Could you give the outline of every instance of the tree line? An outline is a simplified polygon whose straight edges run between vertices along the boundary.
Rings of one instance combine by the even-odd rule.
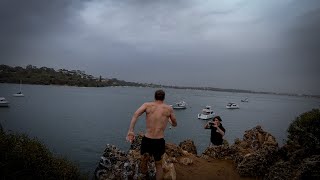
[[[157,85],[141,83],[132,82],[128,82],[114,78],[104,78],[100,76],[96,77],[87,74],[83,71],[77,70],[72,70],[60,69],[56,70],[52,68],[44,67],[39,68],[32,65],[28,65],[24,68],[19,66],[13,67],[6,65],[2,64],[0,67],[0,83],[19,83],[21,82],[25,84],[53,85],[64,85],[86,87],[96,87],[119,86],[133,86],[152,87],[156,87]]]

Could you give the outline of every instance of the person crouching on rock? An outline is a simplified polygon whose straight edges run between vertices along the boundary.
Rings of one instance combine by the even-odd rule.
[[[146,132],[142,140],[141,145],[140,152],[142,156],[141,160],[140,169],[141,173],[146,174],[148,170],[147,165],[149,159],[149,155],[154,157],[156,168],[156,179],[163,179],[162,160],[162,156],[165,152],[165,147],[164,132],[166,128],[168,121],[173,127],[177,126],[176,118],[172,107],[164,103],[165,96],[165,92],[162,90],[157,90],[155,93],[155,101],[151,102],[147,102],[137,109],[132,118],[127,135],[126,140],[132,143],[135,138],[134,129],[136,123],[139,117],[144,113],[146,113]]]
[[[210,140],[212,145],[219,146],[217,145],[222,145],[223,141],[223,137],[225,134],[225,129],[222,125],[221,123],[222,119],[221,120],[220,116],[215,116],[213,119],[213,121],[209,121],[204,127],[206,129],[211,129],[211,136]]]

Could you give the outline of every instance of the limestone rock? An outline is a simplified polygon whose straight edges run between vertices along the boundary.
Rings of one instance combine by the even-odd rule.
[[[141,172],[140,161],[141,157],[140,152],[140,146],[143,135],[137,135],[130,149],[127,153],[119,149],[113,145],[107,145],[103,155],[100,160],[99,164],[95,171],[95,179],[103,180],[110,179],[124,180],[125,179],[140,179],[138,180],[147,179],[155,179],[156,170],[155,166],[155,162],[153,158],[151,158],[147,165],[147,174],[142,174]],[[177,158],[183,154],[181,148],[173,144],[166,144],[166,150],[173,156],[168,156],[166,152],[163,156],[163,161],[164,179],[176,180],[176,174],[173,162],[177,162],[176,156]]]
[[[192,159],[187,157],[184,157],[179,160],[180,163],[185,165],[189,165],[193,163],[193,160]]]
[[[237,169],[240,175],[245,176],[262,176],[267,173],[269,168],[276,162],[277,158],[278,144],[275,139],[272,135],[262,130],[261,126],[257,126],[250,130],[245,131],[242,141],[238,139],[235,144],[231,146],[232,152],[236,153],[232,156],[237,165]]]
[[[175,169],[174,164],[170,162],[169,157],[168,158],[167,154],[165,154],[163,155],[162,166],[164,174],[163,176],[164,180],[176,180],[176,173]]]
[[[222,146],[217,146],[209,147],[203,152],[203,156],[204,155],[217,159],[232,159],[232,157],[235,153],[233,148],[232,150],[229,146],[220,145]]]
[[[179,147],[182,147],[180,148],[190,153],[197,155],[197,150],[195,145],[193,141],[189,139],[186,140],[182,142],[180,142]]]
[[[138,133],[138,134],[135,138],[131,145],[130,149],[133,150],[140,150],[141,142],[143,137],[143,133]]]
[[[184,154],[183,153],[182,149],[178,146],[172,143],[166,143],[165,148],[167,149],[165,150],[168,155],[168,156],[173,157],[180,157]]]

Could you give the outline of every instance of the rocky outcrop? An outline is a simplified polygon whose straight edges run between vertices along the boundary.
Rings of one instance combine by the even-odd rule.
[[[281,180],[292,179],[320,179],[320,153],[313,148],[305,148],[297,143],[292,142],[279,148],[274,136],[263,130],[259,125],[249,130],[245,131],[243,139],[236,139],[234,143],[230,147],[227,142],[220,146],[209,147],[202,153],[200,157],[208,161],[212,161],[212,159],[220,159],[233,160],[238,173],[242,176],[251,177],[257,177],[265,179],[277,179]],[[128,152],[125,152],[112,145],[107,145],[104,153],[95,172],[96,179],[155,179],[155,162],[151,159],[148,165],[148,173],[144,174],[140,173],[140,149],[142,134],[135,137],[136,138]],[[176,179],[176,173],[174,164],[178,163],[184,166],[189,166],[194,163],[194,159],[197,155],[197,149],[192,140],[188,139],[176,145],[171,143],[166,143],[166,148],[162,163],[165,179]],[[311,142],[315,144],[311,147],[319,147],[319,145]]]
[[[122,151],[113,145],[108,144],[103,155],[100,160],[99,164],[95,171],[95,178],[98,179],[126,179],[130,178],[135,179],[139,178],[141,176],[138,172],[138,161],[140,158],[140,154],[136,152],[138,151],[132,150],[131,150],[127,153]]]
[[[103,155],[100,160],[99,164],[95,171],[95,179],[103,180],[108,179],[155,179],[156,168],[155,167],[155,162],[153,158],[150,158],[148,165],[148,169],[147,174],[142,174],[140,171],[140,161],[141,157],[140,152],[140,148],[141,142],[143,135],[139,134],[135,139],[131,146],[129,151],[125,152],[119,149],[113,145],[107,145]],[[164,173],[164,178],[169,179],[176,180],[176,174],[173,163],[179,163],[178,158],[184,155],[189,152],[183,150],[178,146],[171,143],[166,143],[166,150],[163,156],[162,165]],[[184,160],[180,163],[185,163],[189,164],[190,160]]]
[[[165,148],[166,146],[166,153],[169,157],[173,157],[177,158],[183,156],[184,153],[182,149],[178,146],[172,143],[166,143]]]
[[[179,144],[179,147],[184,150],[195,155],[197,155],[197,150],[196,146],[195,146],[193,141],[189,139],[184,141]]]
[[[245,176],[262,176],[267,173],[269,168],[276,162],[277,158],[278,144],[275,139],[272,135],[262,130],[263,129],[259,126],[245,132],[243,140],[239,140],[233,145],[231,147],[236,153],[234,159],[237,165],[237,169],[240,175]]]
[[[202,154],[217,159],[231,159],[235,161],[236,167],[238,171],[241,176],[254,176],[252,177],[262,176],[268,172],[268,170],[274,163],[278,159],[274,157],[276,157],[278,149],[278,144],[275,139],[272,135],[262,130],[263,129],[259,126],[245,132],[243,139],[244,140],[236,139],[235,143],[231,146],[225,145],[207,148]]]

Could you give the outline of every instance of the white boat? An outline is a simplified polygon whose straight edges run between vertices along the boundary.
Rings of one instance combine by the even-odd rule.
[[[239,106],[237,104],[233,103],[228,103],[226,106],[227,109],[239,109]]]
[[[21,90],[22,81],[20,81],[20,91],[17,93],[13,94],[14,97],[24,97],[24,95]]]
[[[241,102],[248,102],[249,101],[248,98],[244,98],[246,99],[242,99]]]
[[[22,92],[19,92],[12,95],[15,97],[24,97],[24,94]]]
[[[0,107],[9,107],[9,103],[4,97],[0,97]]]
[[[173,109],[186,109],[187,107],[187,105],[185,101],[179,101],[181,102],[177,102],[175,105],[171,105]]]
[[[198,119],[206,120],[211,119],[215,116],[215,114],[211,107],[212,106],[208,106],[208,104],[203,110],[202,108],[202,113],[198,114]]]

